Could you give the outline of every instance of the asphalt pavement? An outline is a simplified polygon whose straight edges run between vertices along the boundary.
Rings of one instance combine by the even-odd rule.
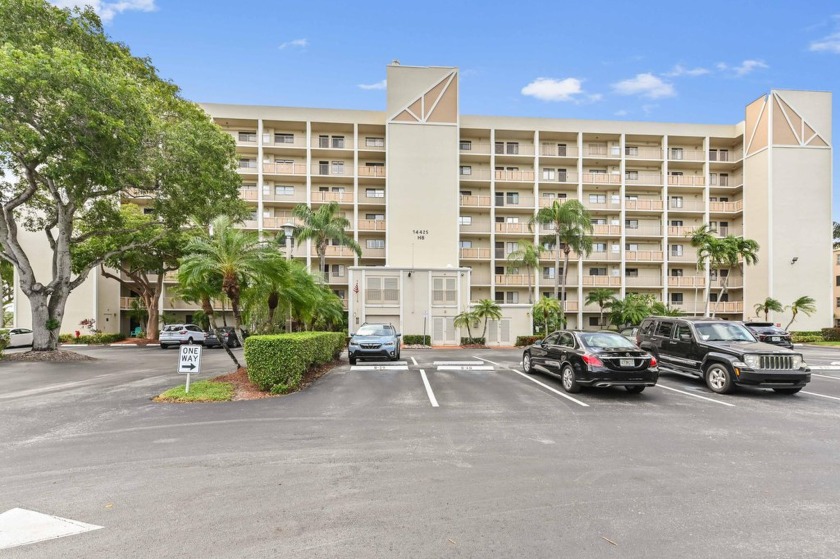
[[[789,397],[758,389],[742,389],[731,395],[713,395],[699,380],[664,373],[658,386],[634,396],[621,389],[594,389],[568,396],[554,376],[522,373],[519,350],[403,350],[401,362],[351,366],[345,361],[305,391],[283,397],[221,404],[160,405],[149,398],[184,380],[175,371],[178,352],[147,348],[79,348],[98,360],[64,365],[0,362],[0,514],[16,507],[100,526],[98,530],[0,551],[2,557],[408,557],[837,557],[840,544],[840,350],[804,348],[808,363],[823,366],[803,392]],[[230,360],[221,350],[204,350],[202,378],[231,370]]]

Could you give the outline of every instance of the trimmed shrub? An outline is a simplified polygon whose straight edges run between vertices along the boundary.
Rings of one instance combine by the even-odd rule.
[[[431,335],[422,336],[424,335],[404,335],[402,338],[404,344],[409,345],[431,345]]]
[[[71,334],[59,334],[59,341],[62,343],[71,344],[75,343],[82,344],[91,344],[95,345],[100,344],[108,344],[118,342],[124,340],[125,336],[119,333],[115,334],[108,334],[98,333],[100,334],[82,335],[77,338]]]
[[[792,333],[791,338],[792,343],[804,343],[819,342],[824,341],[822,334],[818,333],[814,334],[810,333]]]
[[[337,358],[346,345],[346,334],[339,332],[302,332],[288,334],[251,336],[245,339],[244,353],[249,379],[257,385],[261,390],[282,393],[296,390],[304,373],[312,367],[329,362]]]
[[[823,328],[821,331],[822,337],[824,341],[840,341],[840,328]]]
[[[8,346],[10,342],[9,333],[6,331],[0,331],[0,356],[2,356],[3,352]]]
[[[516,347],[522,347],[531,345],[537,341],[541,340],[543,336],[517,336],[515,344]]]
[[[477,338],[461,337],[461,345],[485,345],[485,338],[481,337],[482,338]]]

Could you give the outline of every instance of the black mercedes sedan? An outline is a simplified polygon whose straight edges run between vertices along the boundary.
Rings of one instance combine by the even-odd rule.
[[[523,368],[526,373],[540,371],[559,376],[565,391],[572,393],[579,392],[582,386],[602,387],[623,386],[628,392],[639,393],[649,386],[655,386],[659,375],[657,361],[654,357],[617,333],[563,330],[555,332],[526,348],[523,354]]]

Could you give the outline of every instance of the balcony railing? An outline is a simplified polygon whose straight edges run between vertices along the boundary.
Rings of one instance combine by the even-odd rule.
[[[703,150],[680,148],[670,148],[669,150],[668,157],[670,161],[705,161],[706,155]]]
[[[701,226],[668,226],[668,235],[672,237],[689,237],[695,233],[699,228]]]
[[[730,213],[735,212],[739,212],[743,210],[743,201],[739,201],[729,202],[711,201],[709,208],[711,212]]]
[[[359,166],[358,169],[358,176],[361,178],[373,177],[374,178],[386,178],[386,170],[384,166]]]
[[[352,167],[347,165],[334,165],[327,163],[329,164],[313,164],[311,167],[311,171],[312,175],[325,176],[333,176],[352,177]]]
[[[489,248],[476,247],[474,248],[460,248],[460,259],[475,259],[488,260],[490,259],[491,249]]]
[[[460,232],[483,233],[490,233],[490,223],[489,219],[477,219],[473,218],[469,223],[463,222],[460,225]]]
[[[243,200],[250,201],[254,201],[258,200],[258,189],[240,189],[240,196]]]
[[[507,140],[499,140],[494,146],[494,151],[496,155],[508,155],[531,156],[535,155],[535,149],[533,143],[515,142],[511,142]]]
[[[462,143],[469,141],[469,149],[465,149],[462,147],[460,147],[460,152],[464,154],[470,154],[472,153],[482,155],[489,155],[491,151],[492,144],[488,141],[480,141],[465,139],[461,140],[461,144]]]
[[[363,247],[363,258],[385,258],[385,248],[369,248]]]
[[[655,222],[647,224],[640,222],[639,226],[634,228],[626,227],[626,236],[657,236],[661,235],[660,224]]]
[[[496,285],[513,286],[528,286],[528,276],[524,274],[495,274],[495,281]],[[531,283],[533,286],[534,279],[532,275],[531,279]]]
[[[743,313],[743,301],[731,301],[727,302],[716,302],[710,303],[710,306],[713,311],[717,313]]]
[[[683,200],[682,202],[678,202],[672,199],[669,204],[669,212],[694,211],[705,211],[705,206],[703,202],[698,200]]]
[[[325,256],[330,257],[347,257],[351,258],[355,256],[355,253],[350,247],[333,245],[328,245],[325,252]],[[317,252],[314,246],[311,252],[312,256],[317,256]],[[363,255],[368,251],[363,249]]]
[[[291,141],[277,141],[272,135],[266,135],[263,140],[263,145],[266,147],[289,148],[306,148],[306,139],[304,134],[295,134]]]
[[[531,195],[522,195],[520,194],[514,198],[497,196],[495,206],[498,207],[508,207],[534,209],[535,198]]]
[[[568,300],[563,302],[563,308],[565,312],[577,312],[579,309],[579,301]]]
[[[687,288],[704,288],[706,281],[704,276],[668,276],[668,286],[676,288],[680,287]]]
[[[557,142],[542,142],[540,146],[540,155],[550,157],[562,157],[577,158],[578,154],[578,150],[576,146],[567,144],[559,146]]]
[[[516,222],[512,223],[505,223],[507,222],[500,223],[496,222],[495,225],[495,231],[498,233],[529,233],[529,228],[527,223],[520,223]]]
[[[663,261],[663,251],[650,251],[642,250],[640,251],[625,251],[625,260],[634,262],[649,261]]]
[[[353,203],[353,192],[332,192],[319,191],[312,193],[312,202],[318,203],[323,202],[327,203],[335,201],[335,202],[351,204]]]
[[[353,149],[353,135],[340,137],[332,136],[332,134],[321,137],[321,135],[316,134],[311,137],[311,145],[312,149],[333,149],[342,150]]]
[[[743,287],[743,277],[737,276],[728,276],[726,283],[726,288],[738,288]],[[713,288],[721,288],[721,277],[711,279],[710,284]]]
[[[263,163],[263,172],[268,174],[287,175],[306,175],[307,170],[305,164],[289,163]]]
[[[658,146],[627,146],[625,149],[625,159],[647,159],[662,160],[662,148]]]
[[[712,186],[727,187],[737,187],[743,185],[743,175],[739,174],[733,174],[722,176],[715,174],[711,175],[709,184]]]
[[[621,235],[621,225],[610,225],[598,224],[593,226],[593,234],[596,236],[617,236]]]
[[[627,185],[651,185],[658,186],[662,185],[662,175],[657,173],[634,173],[625,173],[625,181]]]
[[[549,171],[543,170],[539,178],[540,182],[553,182],[567,184],[577,184],[578,173],[569,171],[563,172],[555,171],[557,170]]]
[[[499,181],[520,182],[533,182],[535,179],[535,174],[533,170],[521,170],[517,171],[507,170],[497,170],[494,172],[495,180]]]
[[[668,175],[668,186],[705,186],[705,177],[701,175]]]
[[[460,205],[463,207],[490,207],[492,198],[488,195],[460,195]]]
[[[651,211],[662,211],[664,202],[660,199],[640,199],[636,200],[625,200],[625,208],[628,210]]]
[[[605,260],[612,261],[621,261],[621,256],[620,252],[614,251],[593,251],[584,259],[587,261],[601,261]]]
[[[621,158],[621,152],[619,146],[612,146],[589,144],[585,144],[583,148],[583,157],[592,157],[613,159],[617,159]]]
[[[662,277],[659,275],[652,275],[644,274],[646,275],[632,276],[625,276],[625,285],[636,287],[661,287],[662,283]]]
[[[718,150],[710,150],[709,155],[709,160],[712,162],[737,162],[744,158],[742,149],[732,149],[722,152]]]
[[[386,220],[363,219],[358,220],[358,229],[361,231],[386,231]]]
[[[606,287],[621,287],[621,277],[617,276],[597,275],[583,275],[582,284],[585,287],[591,286]]]
[[[691,251],[685,251],[680,254],[669,253],[668,258],[669,262],[686,262],[697,263],[697,255],[696,251]]]
[[[582,182],[590,184],[621,184],[622,178],[620,174],[614,173],[593,173],[584,171],[582,175]]]
[[[584,196],[583,205],[588,209],[598,210],[613,209],[618,210],[622,207],[620,201],[609,198],[603,202],[590,200],[585,194]]]
[[[459,177],[461,181],[489,181],[491,177],[491,169],[488,167],[480,167],[472,166],[467,173],[462,169]]]

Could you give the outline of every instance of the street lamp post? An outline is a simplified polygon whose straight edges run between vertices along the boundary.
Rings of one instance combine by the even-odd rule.
[[[292,238],[295,228],[294,224],[287,222],[282,227],[284,232],[286,248],[286,258],[287,262],[291,261],[291,250]],[[287,332],[291,332],[292,322],[291,306],[289,305],[287,320]]]

